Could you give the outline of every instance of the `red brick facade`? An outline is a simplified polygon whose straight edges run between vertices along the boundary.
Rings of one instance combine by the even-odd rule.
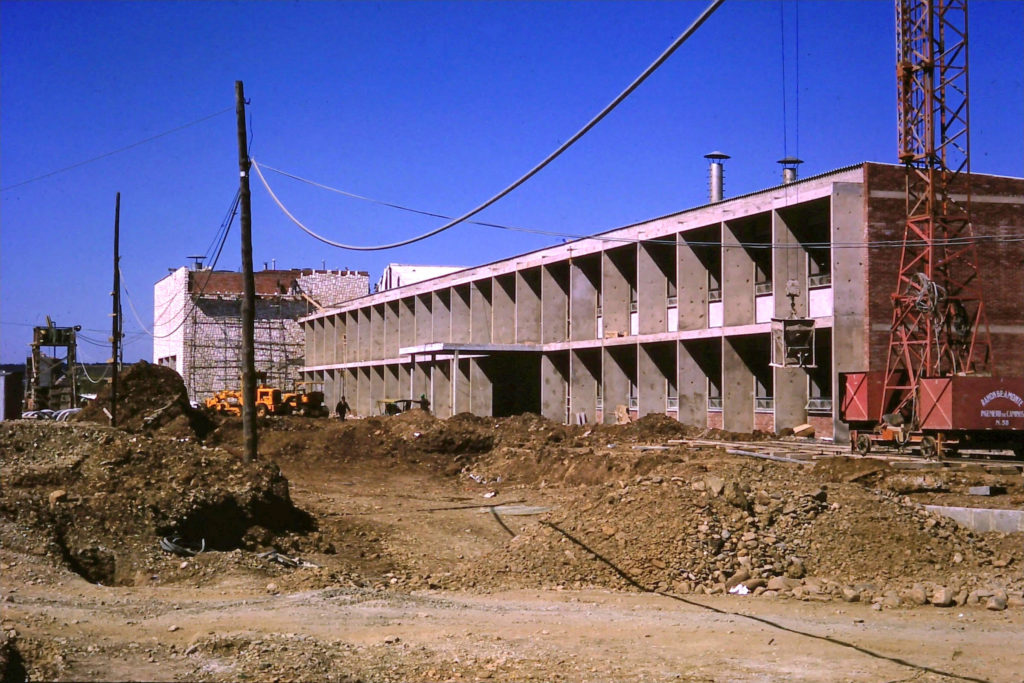
[[[1006,376],[1024,376],[1024,242],[1001,242],[997,240],[980,242],[977,252],[983,299],[992,341],[993,373]],[[972,222],[975,236],[1024,239],[1024,179],[974,175],[972,179]],[[901,167],[865,164],[866,241],[902,240],[906,215],[906,203],[903,197],[906,187],[905,174]],[[869,296],[866,305],[868,310],[870,370],[884,371],[889,340],[888,328],[891,323],[892,311],[891,295],[895,291],[900,255],[900,248],[879,248],[869,250]],[[880,191],[888,194],[899,192],[899,197],[871,195]]]

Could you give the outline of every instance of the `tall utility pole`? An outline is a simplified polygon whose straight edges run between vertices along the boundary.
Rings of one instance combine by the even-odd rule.
[[[112,345],[110,362],[111,370],[111,393],[110,418],[111,426],[116,426],[117,408],[117,390],[118,382],[121,335],[120,277],[119,264],[119,228],[120,194],[119,191],[116,195],[115,211],[113,257],[112,324],[111,341]]]
[[[243,457],[246,462],[256,461],[258,447],[255,409],[256,391],[256,377],[254,359],[254,334],[255,296],[251,236],[251,212],[249,178],[250,161],[248,156],[245,114],[245,102],[242,81],[235,81],[235,88],[240,184],[240,208],[241,255],[243,274],[243,297],[241,309],[242,324],[241,328],[242,342],[241,362],[242,366],[242,395]]]

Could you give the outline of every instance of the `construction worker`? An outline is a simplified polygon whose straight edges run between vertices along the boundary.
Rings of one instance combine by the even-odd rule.
[[[339,401],[336,406],[336,410],[338,417],[342,421],[346,419],[346,415],[350,408],[344,395],[343,395]]]
[[[426,412],[429,411],[430,401],[426,398],[425,394],[421,394],[419,401],[420,409]]]

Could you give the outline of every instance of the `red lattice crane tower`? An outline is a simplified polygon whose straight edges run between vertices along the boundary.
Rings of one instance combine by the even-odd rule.
[[[968,89],[967,0],[897,0],[899,120],[899,157],[906,170],[907,215],[896,290],[892,296],[894,306],[881,409],[886,421],[918,429],[921,418],[917,404],[921,379],[983,373],[989,366],[991,345],[979,281],[975,242],[971,224]]]

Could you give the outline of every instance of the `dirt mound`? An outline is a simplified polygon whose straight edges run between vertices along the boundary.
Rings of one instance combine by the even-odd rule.
[[[123,369],[118,378],[117,415],[117,428],[136,433],[160,431],[172,436],[204,438],[214,425],[203,412],[192,408],[183,379],[173,369],[142,361]],[[100,391],[96,399],[83,408],[75,420],[107,425],[110,421],[103,408],[110,409],[111,401],[111,388],[108,383]]]
[[[851,483],[831,483],[823,486],[801,466],[745,461],[710,453],[679,451],[665,454],[633,453],[580,454],[558,460],[563,483],[591,483],[574,480],[590,460],[589,479],[606,482],[569,491],[561,505],[509,540],[499,552],[452,572],[452,582],[462,587],[597,587],[709,593],[724,592],[742,581],[750,591],[771,590],[871,600],[889,591],[904,592],[920,582],[949,587],[956,594],[995,585],[1006,591],[1024,589],[1024,579],[1017,568],[1024,562],[1024,549],[1001,534],[976,535],[904,498]],[[520,454],[512,453],[506,464],[512,478],[525,469]],[[504,470],[499,455],[486,462],[488,476],[499,477]],[[547,482],[558,481],[554,465],[547,470]],[[615,478],[632,471],[641,473],[623,480]]]
[[[45,555],[95,583],[130,585],[166,567],[170,556],[157,546],[161,536],[180,537],[183,544],[221,550],[243,547],[254,549],[274,544],[277,536],[312,530],[311,520],[291,504],[287,481],[273,463],[246,464],[232,454],[161,436],[130,435],[115,429],[85,424],[17,422],[0,424],[0,451],[3,455],[4,485],[0,498],[4,545],[34,555]]]
[[[413,410],[394,416],[382,416],[346,421],[313,419],[290,416],[266,418],[260,422],[259,449],[261,457],[282,462],[300,462],[309,467],[322,463],[369,461],[384,467],[409,466],[427,466],[451,474],[457,473],[467,456],[488,452],[494,446],[495,436],[491,424],[478,418],[467,419],[459,415],[447,420],[438,419],[423,411]],[[239,454],[241,445],[241,420],[229,417],[206,440],[207,445],[219,445]]]

